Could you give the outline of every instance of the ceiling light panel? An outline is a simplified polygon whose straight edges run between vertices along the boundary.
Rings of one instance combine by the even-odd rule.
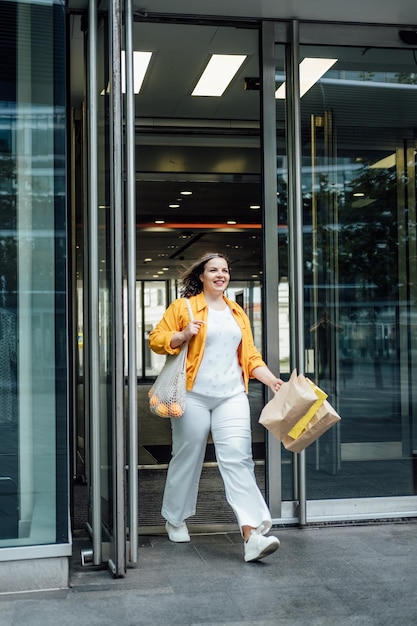
[[[336,63],[338,59],[314,58],[309,58],[307,57],[301,62],[299,67],[300,85],[300,97],[302,97],[313,85],[317,83],[332,66]],[[285,81],[277,90],[275,95],[276,99],[285,99],[286,95]]]
[[[224,92],[247,57],[247,55],[233,55],[213,54],[191,95],[194,96],[211,96],[220,97]]]
[[[133,51],[133,67],[134,89],[134,93],[138,94],[141,88],[152,56],[152,52],[138,51]],[[125,51],[122,50],[121,55],[121,74],[122,92],[126,94],[125,56]]]

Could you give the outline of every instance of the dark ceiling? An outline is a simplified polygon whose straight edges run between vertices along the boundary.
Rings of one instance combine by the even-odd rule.
[[[262,275],[261,210],[249,207],[262,204],[260,132],[260,93],[256,90],[245,90],[245,77],[259,77],[258,32],[256,28],[208,25],[141,22],[134,24],[134,48],[154,52],[141,93],[135,97],[136,119],[137,279],[176,278],[184,265],[206,252],[215,250],[228,253],[234,265],[234,278],[247,279]],[[349,72],[373,73],[402,71],[411,75],[416,69],[416,60],[411,50],[394,50],[327,47],[324,54],[340,59],[336,70],[347,73],[344,81],[327,78],[302,98],[303,141],[309,151],[311,111],[320,114],[330,106],[337,124],[337,140],[348,155],[367,152],[380,159],[396,148],[415,125],[416,98],[414,85],[404,86],[400,96],[404,106],[398,107],[398,85],[389,86],[381,76],[380,86],[365,81],[349,83]],[[211,53],[248,54],[247,59],[222,97],[191,97],[191,92]],[[71,98],[73,107],[80,108],[84,100],[83,41],[79,15],[73,15],[71,34]],[[284,123],[285,119],[284,102],[276,100],[278,149],[285,167]],[[277,72],[282,74],[284,46],[277,46]],[[304,56],[317,55],[316,48],[311,46],[302,50]],[[378,106],[382,93],[386,107]],[[184,196],[181,191],[191,191],[192,195]],[[169,204],[180,204],[179,208],[170,208]],[[155,224],[155,220],[164,220],[165,224]],[[377,130],[383,127],[383,138]]]

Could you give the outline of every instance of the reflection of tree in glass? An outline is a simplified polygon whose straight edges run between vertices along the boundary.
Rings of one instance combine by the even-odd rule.
[[[358,177],[351,182],[352,196],[348,197],[339,211],[339,273],[344,282],[366,286],[372,286],[374,297],[392,300],[397,295],[398,275],[397,261],[399,240],[405,235],[397,227],[397,198],[397,182],[395,170],[388,169],[382,170],[364,167]],[[352,193],[361,193],[364,200],[358,201]]]
[[[373,72],[369,72],[361,71],[363,72],[359,72],[359,80],[364,81],[372,81],[375,75]]]
[[[395,75],[395,79],[396,77],[398,83],[403,84],[417,84],[417,73],[409,73],[401,72],[396,74]]]

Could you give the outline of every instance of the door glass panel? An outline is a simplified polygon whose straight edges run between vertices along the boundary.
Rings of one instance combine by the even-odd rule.
[[[276,98],[277,180],[277,217],[278,221],[277,232],[278,237],[279,275],[278,294],[277,298],[279,325],[279,345],[280,375],[285,381],[289,378],[291,366],[290,339],[290,298],[289,282],[288,214],[288,171],[286,137],[286,124],[285,97]],[[295,459],[293,454],[288,452],[282,446],[281,457],[281,480],[282,500],[295,500],[293,463]],[[276,86],[277,90],[285,81],[285,60],[286,50],[284,45],[275,45]]]
[[[145,376],[151,378],[155,378],[161,370],[166,358],[151,351],[148,345],[148,341],[149,334],[156,324],[162,317],[167,306],[167,290],[168,284],[164,281],[144,281],[139,283],[143,289],[143,302],[144,328],[142,345],[143,371],[145,371]]]
[[[301,58],[336,58],[335,64],[301,99],[303,162],[305,343],[307,359],[307,373],[326,390],[343,420],[306,451],[308,499],[411,495],[415,492],[413,478],[415,418],[416,340],[414,313],[416,298],[416,254],[415,133],[417,97],[415,62],[410,51],[333,47],[301,47]]]
[[[109,99],[106,95],[106,88],[108,84],[108,57],[107,22],[103,21],[98,29],[97,40],[97,79],[98,105],[97,109],[98,123],[98,165],[97,169],[98,177],[98,320],[99,346],[99,396],[100,442],[89,441],[92,446],[98,445],[100,452],[100,495],[102,519],[102,540],[106,542],[112,539],[114,530],[113,525],[113,444],[112,421],[112,382],[114,373],[112,367],[113,326],[112,311],[110,217],[109,130]],[[90,462],[94,456],[90,454]],[[90,523],[92,512],[90,508]]]
[[[228,295],[241,303],[251,318],[257,345],[262,350],[261,306],[262,258],[261,215],[262,209],[259,85],[245,90],[245,77],[259,77],[258,30],[250,28],[142,23],[135,25],[135,49],[140,50],[159,50],[153,57],[141,91],[137,97],[136,122],[136,148],[138,224],[138,281],[142,282],[144,318],[141,330],[141,367],[143,372],[139,387],[139,464],[165,467],[170,458],[170,427],[166,420],[157,420],[149,414],[147,390],[163,364],[164,358],[147,351],[147,335],[162,315],[166,305],[178,295],[178,280],[184,269],[206,252],[222,252],[230,258],[232,270]],[[221,96],[190,96],[211,54],[247,55],[242,66]],[[263,395],[262,386],[252,383],[250,397],[255,425]],[[264,432],[257,439],[256,453],[263,479],[264,469]],[[223,521],[223,512],[206,511],[200,506],[204,523],[215,522],[217,513]],[[154,524],[162,522],[158,501],[152,519]],[[148,485],[149,475],[140,479],[144,489],[156,489]],[[162,498],[163,480],[159,477],[158,497]],[[142,505],[142,516],[145,521],[146,511]],[[150,501],[144,491],[143,502]],[[209,461],[214,460],[209,446]]]
[[[82,511],[76,522],[78,527],[87,527],[93,539],[93,558],[107,563],[115,576],[123,572],[117,557],[121,552],[118,547],[124,544],[126,528],[124,523],[119,524],[117,514],[123,517],[125,507],[115,505],[116,484],[123,484],[125,477],[124,468],[116,472],[115,459],[122,457],[116,454],[115,385],[123,376],[123,371],[116,374],[114,365],[115,355],[114,256],[113,251],[123,249],[123,242],[114,243],[114,213],[111,209],[110,109],[109,100],[109,37],[107,16],[101,13],[96,34],[96,83],[97,107],[89,106],[89,90],[84,94],[86,111],[74,116],[75,152],[73,156],[75,181],[74,186],[76,223],[83,226],[77,229],[77,312],[78,354],[77,363],[79,379],[76,434],[77,453],[74,463],[76,471],[76,500],[87,501],[85,516]],[[97,146],[89,146],[90,133],[95,124],[95,111],[97,115]],[[94,196],[89,185],[95,186],[94,174],[97,174],[97,206],[88,206]],[[88,58],[89,49],[87,34],[84,47]],[[88,77],[89,61],[87,57],[85,71]],[[88,489],[88,496],[84,496],[85,482]],[[96,163],[96,172],[89,173]],[[95,164],[95,149],[98,153]]]

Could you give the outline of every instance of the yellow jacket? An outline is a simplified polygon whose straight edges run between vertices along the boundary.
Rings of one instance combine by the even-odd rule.
[[[173,349],[170,345],[171,339],[175,333],[183,330],[190,323],[187,303],[181,298],[174,301],[166,310],[162,319],[149,334],[149,347],[158,354],[178,354],[181,347]],[[241,307],[235,302],[223,296],[242,332],[242,339],[238,349],[238,358],[242,369],[245,387],[248,393],[248,381],[252,376],[252,371],[257,367],[266,365],[254,344],[249,319]],[[194,383],[203,355],[206,338],[207,326],[203,324],[199,333],[190,340],[187,356],[186,377],[186,384],[187,390],[192,390]],[[197,295],[189,298],[191,306],[195,319],[207,322],[208,314],[208,308],[203,291]]]

